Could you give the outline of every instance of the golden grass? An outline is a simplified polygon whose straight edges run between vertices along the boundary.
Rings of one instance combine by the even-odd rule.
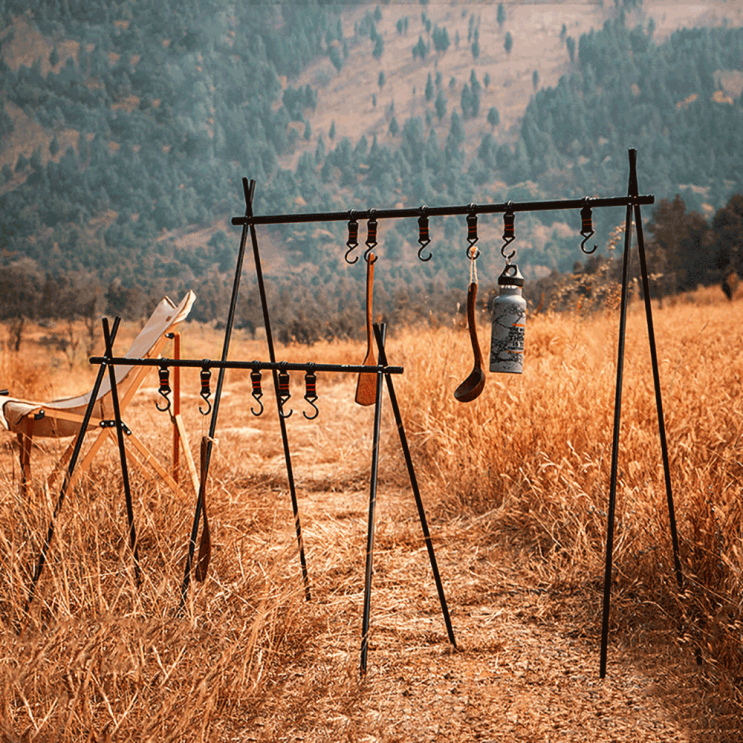
[[[132,477],[144,581],[138,590],[134,579],[118,465],[112,448],[66,501],[30,617],[21,615],[29,578],[56,496],[40,488],[41,476],[61,450],[59,443],[39,442],[36,492],[25,502],[20,498],[13,438],[4,434],[0,488],[0,740],[385,740],[740,740],[741,697],[741,491],[743,426],[738,391],[743,369],[743,306],[702,290],[657,310],[655,316],[668,441],[686,590],[678,596],[675,584],[643,308],[633,302],[629,319],[619,471],[609,680],[597,686],[598,629],[611,452],[618,313],[539,315],[528,319],[525,374],[513,377],[489,375],[482,397],[463,406],[452,393],[471,368],[469,340],[461,327],[390,329],[389,360],[406,368],[395,384],[430,520],[460,652],[449,650],[389,410],[384,414],[369,676],[360,681],[358,667],[372,410],[353,405],[354,379],[318,375],[320,418],[304,421],[299,375],[292,379],[294,414],[288,423],[313,599],[304,602],[280,440],[269,383],[264,384],[268,416],[249,415],[249,379],[236,373],[228,374],[208,492],[214,554],[207,582],[192,585],[185,614],[176,614],[193,503],[178,503],[164,486],[133,470]],[[80,366],[72,380],[30,340],[19,354],[2,354],[3,385],[31,398],[78,391],[94,373]],[[167,421],[154,410],[154,377],[126,421],[155,449],[168,456]],[[280,359],[358,363],[364,347],[349,343],[278,349]],[[198,373],[184,373],[184,412],[194,451],[207,425],[198,413]],[[192,324],[183,335],[184,357],[219,357],[219,333]],[[261,344],[235,336],[233,358],[265,358]]]

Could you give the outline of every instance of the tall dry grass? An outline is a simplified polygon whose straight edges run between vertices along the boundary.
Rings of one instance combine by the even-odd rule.
[[[437,505],[439,517],[480,516],[484,540],[510,540],[533,559],[546,582],[566,589],[589,586],[599,591],[603,577],[617,360],[618,312],[611,308],[596,312],[537,316],[528,321],[524,375],[489,375],[482,397],[467,406],[458,404],[450,393],[471,369],[468,347],[461,333],[443,327],[430,333],[406,335],[400,352],[391,356],[407,367],[401,395],[409,434],[416,443],[416,454],[441,497]],[[651,605],[681,629],[677,638],[737,688],[730,692],[739,704],[743,698],[743,517],[743,405],[739,394],[743,368],[743,305],[728,302],[715,287],[682,297],[654,314],[671,475],[685,584],[681,595],[676,587],[645,313],[642,301],[634,300],[629,311],[623,389],[615,541],[612,628],[630,630],[639,622],[636,605],[627,610],[625,599]]]
[[[352,653],[344,655],[334,645],[333,661],[309,672],[309,656],[348,628],[330,628],[327,615],[306,610],[286,492],[282,450],[274,416],[253,419],[246,411],[250,382],[235,373],[228,376],[210,485],[210,516],[217,539],[209,580],[193,586],[183,617],[176,614],[193,503],[178,503],[167,489],[147,475],[132,472],[144,583],[135,585],[118,467],[113,449],[95,466],[92,476],[68,496],[30,616],[22,615],[30,575],[57,494],[41,488],[41,476],[63,449],[57,442],[42,442],[34,455],[39,475],[33,496],[21,499],[13,438],[3,434],[0,491],[0,733],[7,740],[230,740],[250,732],[255,740],[277,740],[292,722],[273,713],[302,717],[309,695],[324,693],[353,706],[357,690],[355,624]],[[473,404],[458,404],[452,392],[471,370],[470,343],[462,327],[390,329],[388,356],[406,372],[394,381],[432,522],[469,522],[470,550],[496,541],[516,550],[532,578],[558,592],[590,594],[593,608],[586,602],[586,621],[596,622],[595,597],[602,583],[616,366],[617,312],[611,308],[582,315],[541,314],[528,319],[525,372],[522,376],[488,375],[484,393]],[[701,659],[711,684],[726,679],[725,702],[741,709],[741,539],[742,413],[738,391],[743,370],[743,308],[706,289],[655,310],[656,331],[685,587],[683,594],[676,592],[644,314],[638,301],[631,306],[627,342],[616,527],[613,635],[628,636],[642,632],[644,622],[663,622],[670,637]],[[296,466],[307,474],[299,486],[309,490],[364,490],[370,437],[363,410],[353,405],[353,378],[318,379],[322,415],[314,424],[301,419],[301,391],[294,389],[295,417],[290,421]],[[31,398],[78,391],[94,374],[82,365],[71,381],[63,364],[42,354],[32,337],[20,354],[2,354],[3,385]],[[346,542],[338,552],[310,545],[315,589],[334,600],[358,600],[362,553]],[[154,409],[155,389],[148,389],[127,416],[149,445],[167,458],[170,432]],[[284,359],[357,363],[364,349],[351,343],[279,349]],[[218,357],[221,341],[217,332],[193,324],[184,335],[184,357]],[[197,411],[197,374],[184,376],[184,409],[195,452],[205,425]],[[382,457],[382,481],[405,484],[404,462],[397,455]],[[261,345],[237,336],[232,356],[264,357]],[[310,521],[308,528],[321,541],[324,531],[342,526]],[[489,340],[484,315],[479,335],[484,348]],[[286,669],[307,669],[306,679]],[[270,384],[263,401],[271,407]]]

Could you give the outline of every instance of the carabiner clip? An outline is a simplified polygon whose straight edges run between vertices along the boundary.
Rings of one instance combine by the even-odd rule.
[[[169,384],[169,368],[166,366],[160,366],[158,370],[159,380],[159,386],[158,393],[166,400],[166,405],[162,408],[156,401],[156,408],[162,412],[169,411],[171,407],[171,401],[168,396],[172,391]]]
[[[200,395],[207,404],[208,408],[204,411],[200,405],[199,407],[199,412],[206,417],[212,411],[212,405],[208,398],[211,396],[210,383],[211,375],[211,371],[205,360],[205,364],[202,368],[200,374],[201,388]]]
[[[290,378],[289,373],[283,369],[278,372],[278,391],[279,415],[284,419],[288,419],[294,411],[290,410],[288,414],[284,414],[284,406],[291,396],[289,389]]]
[[[263,395],[261,384],[262,375],[260,369],[255,368],[251,373],[252,391],[252,396],[260,406],[258,413],[251,406],[251,413],[257,417],[263,413],[264,409],[263,403],[261,402],[261,398]]]
[[[308,420],[314,420],[319,415],[319,411],[316,405],[316,401],[318,398],[316,391],[316,375],[313,370],[308,370],[305,375],[305,393],[304,398],[315,411],[313,415],[309,415],[303,410],[303,416]]]

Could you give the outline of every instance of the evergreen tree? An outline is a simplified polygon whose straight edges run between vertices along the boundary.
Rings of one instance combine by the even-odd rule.
[[[439,90],[434,105],[437,117],[439,121],[446,115],[446,108],[447,102],[443,90]]]
[[[504,43],[504,47],[507,54],[510,54],[513,44],[513,40],[510,32],[507,32]]]
[[[383,70],[379,72],[378,81],[378,85],[380,89],[380,90],[384,87],[386,80],[385,74]]]
[[[428,48],[426,44],[423,40],[422,36],[419,36],[419,39],[417,43],[413,48],[412,52],[414,58],[420,57],[421,60],[424,60],[428,52]]]
[[[497,9],[497,22],[501,28],[506,19],[506,13],[502,2],[500,2]]]
[[[428,74],[425,90],[425,99],[430,102],[433,98],[435,92],[432,78],[430,72]]]
[[[383,39],[381,35],[377,35],[375,43],[372,54],[375,59],[380,59],[384,51],[384,44]]]
[[[388,132],[394,137],[399,133],[400,129],[394,114],[390,122]]]
[[[487,121],[493,129],[496,125],[497,127],[500,122],[499,112],[496,107],[491,107],[488,112],[487,117]]]
[[[571,37],[567,37],[566,42],[566,47],[568,51],[570,62],[573,63],[575,55],[575,40]]]

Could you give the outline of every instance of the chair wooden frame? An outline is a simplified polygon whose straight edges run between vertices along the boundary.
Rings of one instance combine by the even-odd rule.
[[[40,421],[44,420],[44,431],[40,436],[58,438],[73,434],[72,440],[46,480],[47,487],[51,489],[67,466],[80,433],[69,433],[70,424],[81,426],[85,416],[81,413],[55,407],[55,403],[36,404],[14,399],[13,401],[30,407],[17,421],[6,421],[10,429],[16,433],[19,449],[21,494],[27,497],[32,480],[31,455]],[[152,469],[179,498],[187,497],[180,485],[180,452],[182,448],[189,479],[194,492],[198,492],[199,482],[196,467],[190,450],[188,438],[180,411],[180,368],[174,374],[172,410],[170,416],[173,431],[172,458],[170,471],[160,462],[139,437],[127,428],[127,437],[136,456],[131,459],[141,470]],[[157,358],[169,338],[173,340],[173,358],[180,358],[180,332],[175,329],[187,316],[195,297],[190,291],[177,309],[166,297],[158,308],[167,302],[176,313],[173,322],[164,329],[146,351],[146,358]],[[87,431],[97,429],[98,434],[75,469],[68,486],[74,485],[89,469],[96,455],[109,439],[116,445],[114,426],[107,417],[91,416]],[[141,366],[132,368],[126,373],[127,387],[119,402],[121,410],[125,410],[142,385],[149,369]],[[111,395],[110,389],[96,400],[96,406],[104,398]],[[57,432],[55,423],[62,424],[65,430]],[[53,420],[52,429],[49,428],[49,419]]]

